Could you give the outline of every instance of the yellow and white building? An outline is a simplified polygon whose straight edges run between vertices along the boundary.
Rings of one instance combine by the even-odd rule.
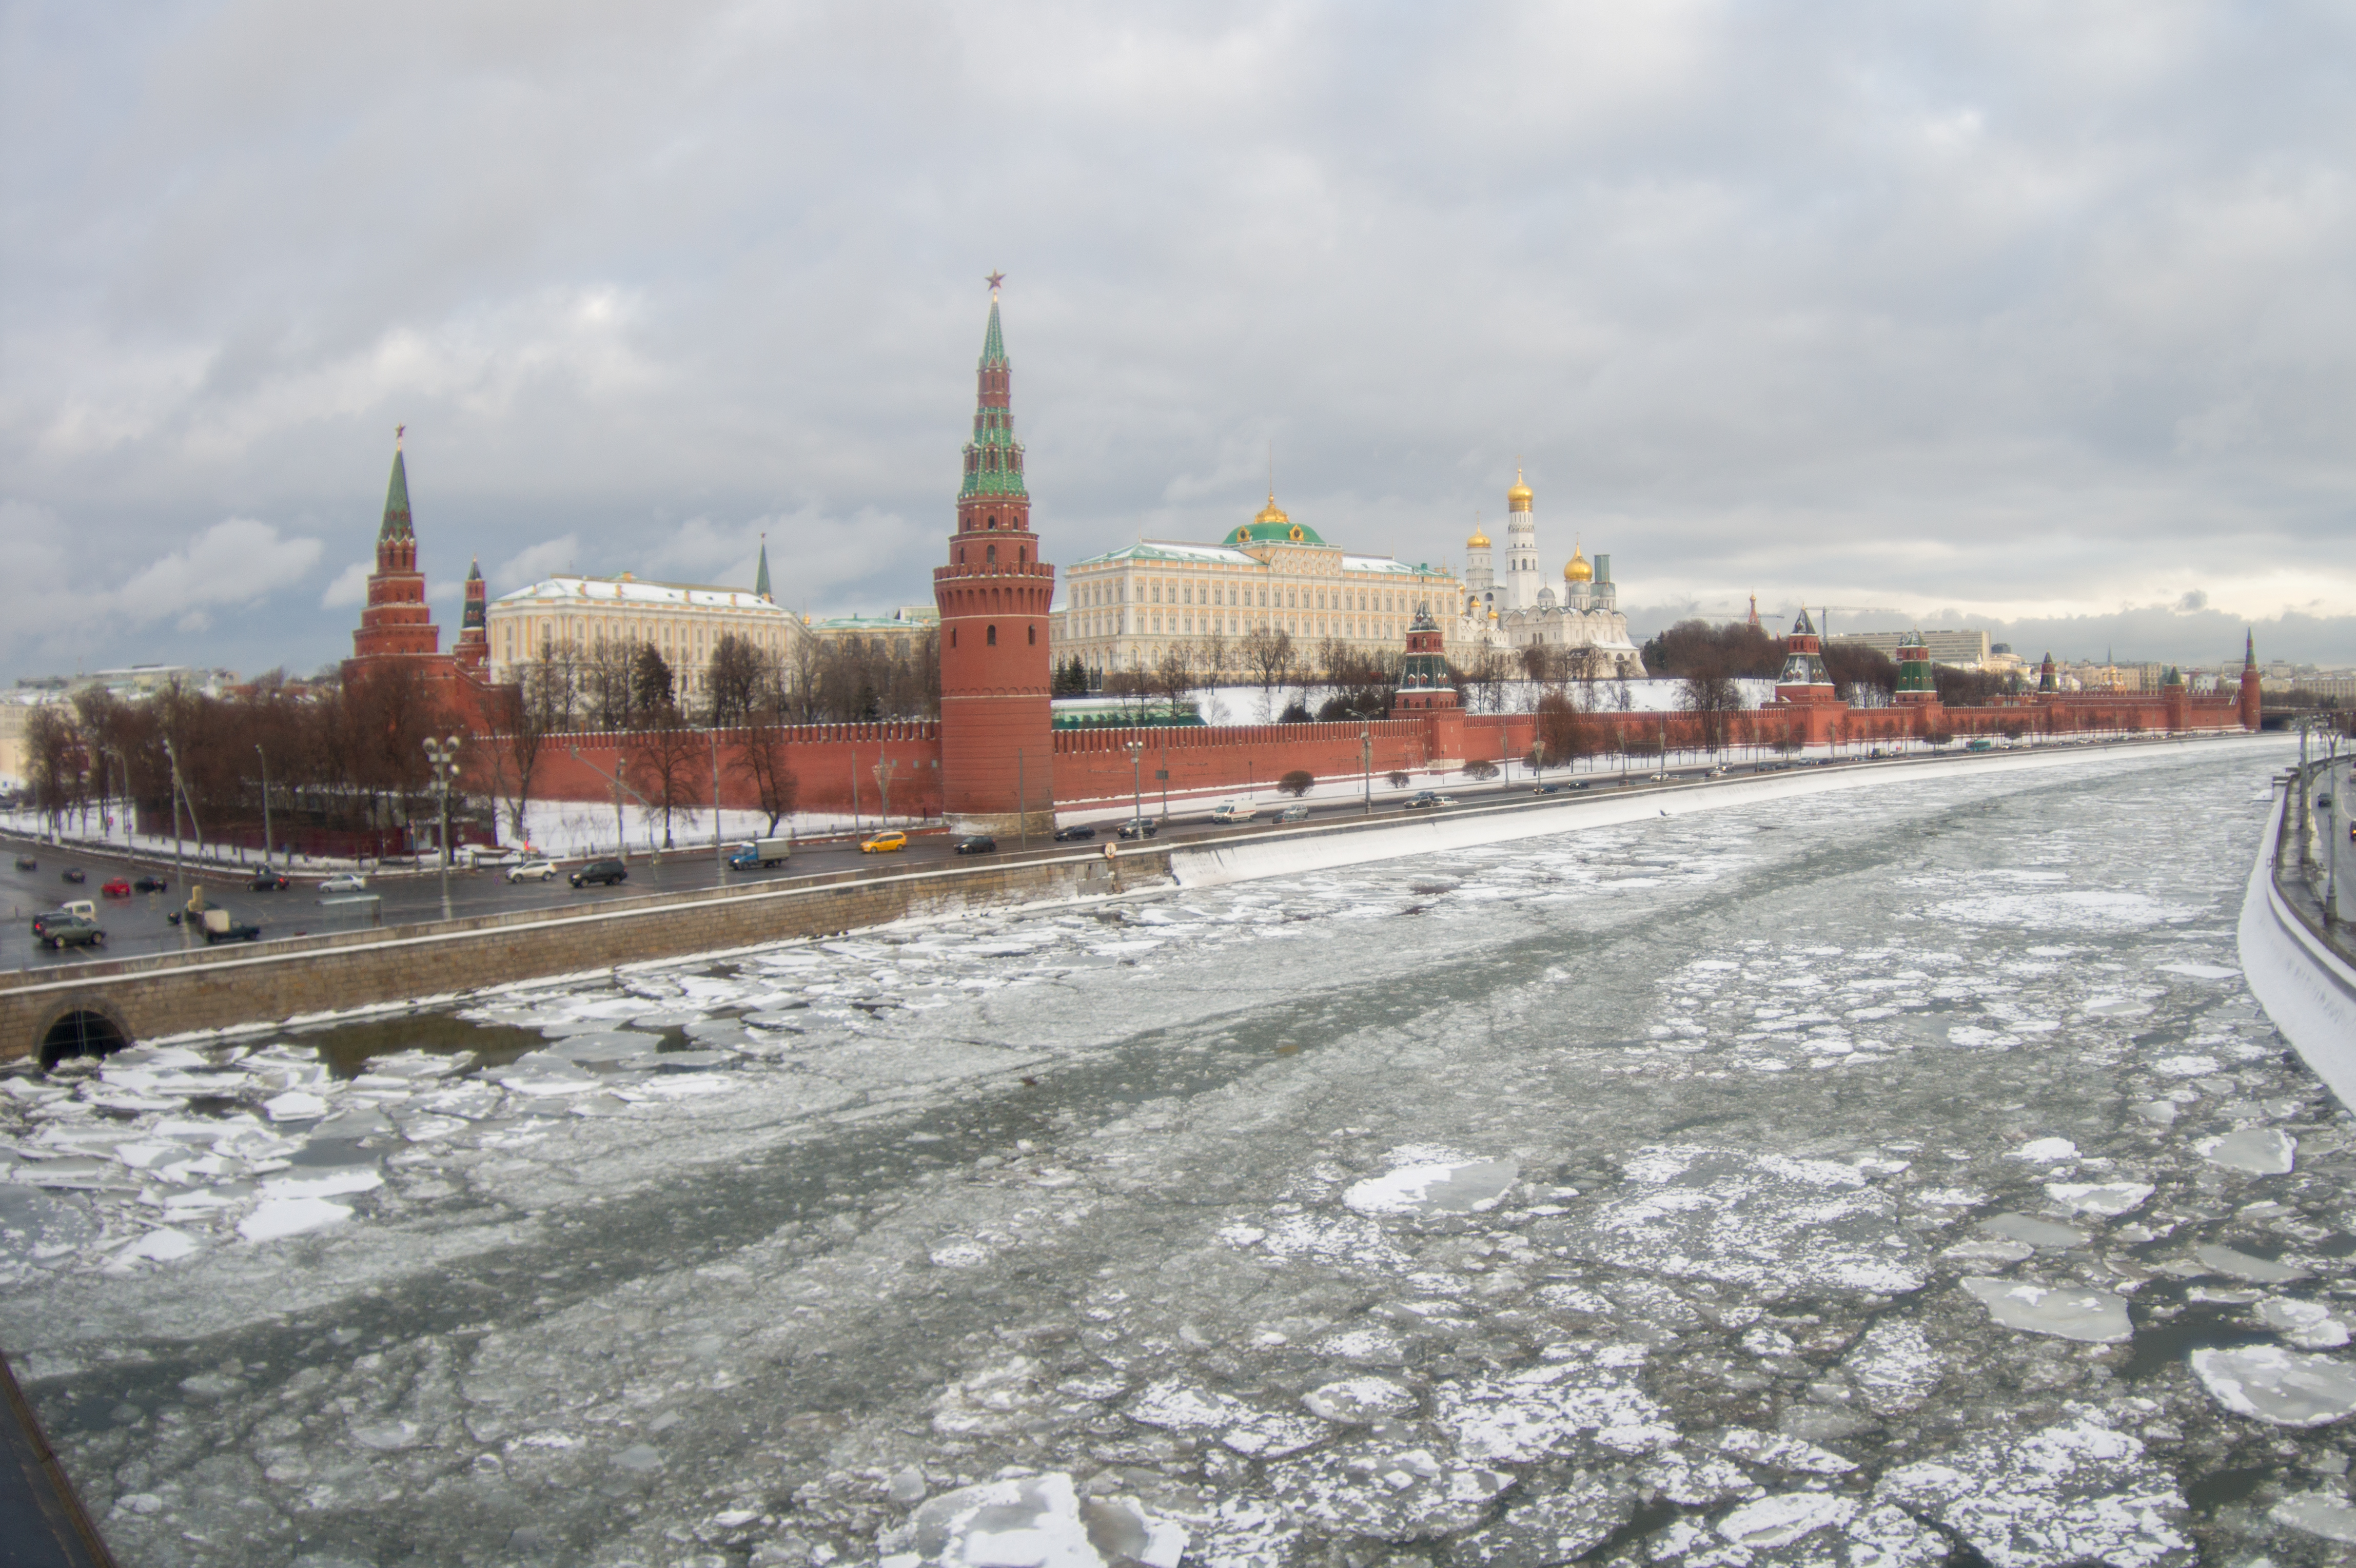
[[[800,618],[762,593],[720,586],[647,581],[626,572],[612,577],[552,576],[498,597],[487,607],[487,626],[490,650],[489,678],[495,682],[518,682],[543,649],[570,648],[584,655],[611,645],[652,645],[670,666],[681,697],[703,695],[709,662],[721,637],[733,633],[746,639],[771,661],[790,660],[798,639],[808,634]]]
[[[1309,525],[1293,521],[1270,495],[1265,508],[1215,545],[1145,541],[1062,568],[1066,603],[1050,625],[1055,661],[1066,664],[1076,653],[1097,681],[1110,672],[1151,669],[1182,643],[1201,661],[1223,640],[1226,669],[1199,668],[1205,676],[1244,674],[1237,640],[1259,627],[1289,633],[1298,660],[1309,660],[1328,638],[1387,657],[1397,654],[1419,604],[1442,614],[1462,596],[1454,575],[1442,566],[1408,564],[1387,556],[1355,554],[1325,542]]]

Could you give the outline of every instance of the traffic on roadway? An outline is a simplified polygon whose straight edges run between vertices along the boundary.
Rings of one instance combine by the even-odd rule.
[[[434,920],[444,915],[443,878],[432,867],[330,873],[224,866],[176,872],[170,860],[0,836],[0,969],[28,969]],[[840,874],[892,875],[917,866],[972,862],[976,854],[1022,859],[1023,845],[1017,834],[982,841],[934,828],[873,830],[865,835],[798,841],[785,860],[765,866],[752,854],[740,868],[723,863],[743,841],[626,855],[615,875],[611,857],[581,857],[451,870],[447,878],[448,914],[462,918]],[[1156,796],[1145,795],[1141,815],[1065,825],[1055,836],[1033,835],[1031,857],[1122,843],[1187,842],[1365,816],[1365,800],[1329,799],[1302,802],[1264,793],[1226,802],[1171,804],[1166,817]],[[1407,799],[1386,789],[1372,801],[1373,815],[1422,813],[1544,796],[1575,799],[1590,793],[1808,767],[1868,765],[1884,758],[1868,756],[1728,765],[1697,764],[1628,772],[1555,773],[1421,791]],[[102,938],[53,946],[33,929],[34,919],[74,901],[88,901]],[[197,888],[208,908],[223,913],[209,922],[187,909]]]

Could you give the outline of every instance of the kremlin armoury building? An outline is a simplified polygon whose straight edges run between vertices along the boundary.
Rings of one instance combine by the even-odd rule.
[[[878,779],[900,779],[893,804],[981,831],[1044,832],[1057,809],[1126,803],[1147,757],[1169,794],[1261,787],[1297,768],[1319,777],[1448,773],[1481,762],[1519,762],[1538,740],[1533,714],[1466,714],[1448,671],[1486,650],[1560,650],[1581,675],[1642,677],[1606,556],[1574,551],[1556,586],[1540,564],[1532,490],[1517,473],[1508,501],[1502,572],[1485,532],[1474,529],[1462,584],[1444,569],[1345,552],[1269,503],[1216,545],[1141,542],[1071,567],[1065,609],[1033,527],[994,277],[972,425],[945,561],[932,572],[941,671],[938,720],[793,726],[787,742],[806,811],[873,810]],[[488,602],[478,565],[469,568],[459,638],[444,654],[426,603],[403,456],[397,445],[366,603],[344,672],[348,683],[405,665],[454,716],[483,734],[492,688],[514,682],[541,649],[623,639],[657,645],[679,672],[682,697],[699,694],[699,669],[721,634],[735,634],[777,660],[815,630],[773,600],[765,545],[754,591],[641,582],[630,575],[552,578]],[[1399,677],[1390,717],[1370,723],[1057,730],[1050,689],[1055,665],[1076,657],[1092,676],[1154,666],[1175,643],[1241,637],[1260,626],[1288,632],[1299,655],[1329,641],[1392,660]],[[2057,693],[2049,657],[2040,690],[1992,709],[1943,709],[1920,642],[1901,648],[1895,704],[1855,710],[1840,700],[1823,663],[1817,630],[1804,611],[1791,634],[1774,702],[1733,716],[1732,744],[1826,744],[1958,734],[2257,727],[2257,671],[2249,651],[2238,693],[2192,697],[2179,682],[2150,696]],[[569,736],[537,793],[545,800],[604,800],[630,748],[627,736]],[[1599,714],[1602,750],[1676,747],[1690,714]],[[748,809],[751,800],[724,777],[721,803]]]

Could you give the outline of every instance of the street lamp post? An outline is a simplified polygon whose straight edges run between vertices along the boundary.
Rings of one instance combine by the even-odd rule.
[[[270,868],[271,845],[273,842],[266,756],[262,746],[258,742],[255,746],[260,764],[265,822],[264,842],[262,848],[262,868],[266,873]]]
[[[1132,740],[1125,744],[1132,757],[1133,785],[1133,821],[1141,819],[1141,756],[1144,746],[1142,741]]]
[[[173,827],[175,842],[175,886],[185,886],[186,879],[182,857],[182,841],[180,827],[181,788],[175,745],[167,736],[163,741],[171,776]]]
[[[1362,771],[1364,782],[1364,798],[1363,815],[1371,816],[1371,725],[1362,725]]]
[[[448,787],[457,768],[457,757],[463,736],[453,735],[444,743],[429,737],[423,744],[430,760],[436,782],[439,805],[439,836],[438,854],[442,917],[446,921],[452,918],[447,873],[450,866],[449,839]]]

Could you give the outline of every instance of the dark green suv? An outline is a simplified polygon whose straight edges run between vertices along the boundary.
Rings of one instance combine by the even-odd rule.
[[[38,933],[40,940],[52,950],[79,945],[97,946],[104,944],[106,933],[96,922],[78,916],[50,916],[41,923]]]

